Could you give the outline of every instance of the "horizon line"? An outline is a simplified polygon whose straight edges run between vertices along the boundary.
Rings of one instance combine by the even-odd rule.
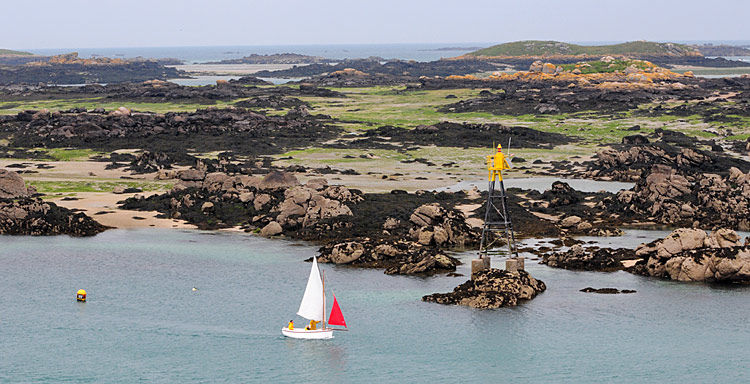
[[[555,41],[573,44],[583,44],[598,45],[616,44],[639,41],[645,41],[661,43],[669,43],[692,44],[716,42],[735,42],[750,43],[750,39],[746,40],[737,39],[677,40],[646,40],[642,39],[636,40],[573,40],[569,41],[542,39],[527,39],[498,42],[409,42],[387,43],[303,43],[265,44],[247,44],[249,45],[235,44],[197,45],[171,45],[121,46],[79,47],[70,46],[64,47],[24,48],[3,48],[6,49],[22,51],[25,50],[53,50],[76,49],[122,49],[145,48],[198,48],[221,47],[278,47],[325,46],[358,46],[399,45],[471,45],[487,44],[490,46],[508,43],[526,41]]]

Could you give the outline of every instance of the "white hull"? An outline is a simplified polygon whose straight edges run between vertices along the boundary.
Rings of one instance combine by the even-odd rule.
[[[333,338],[333,329],[329,328],[316,330],[312,330],[296,329],[290,330],[285,326],[282,330],[282,334],[287,337],[302,339],[329,339]]]

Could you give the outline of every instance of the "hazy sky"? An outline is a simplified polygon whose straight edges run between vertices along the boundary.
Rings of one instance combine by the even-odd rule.
[[[566,41],[697,40],[750,40],[750,0],[675,1],[661,0],[586,1],[580,0],[525,0],[503,1],[469,0],[453,1],[395,0],[359,1],[352,0],[258,1],[224,0],[202,1],[123,0],[119,1],[99,0],[13,0],[4,4],[0,25],[0,48],[136,47],[161,46],[324,44],[355,43],[427,43],[502,42],[531,39],[545,39]]]

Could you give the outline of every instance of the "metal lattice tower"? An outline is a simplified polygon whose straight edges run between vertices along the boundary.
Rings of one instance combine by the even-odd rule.
[[[508,257],[518,257],[518,252],[515,240],[515,236],[511,218],[507,205],[507,196],[502,178],[499,180],[489,180],[488,196],[486,204],[486,209],[480,244],[479,258],[504,255]],[[507,245],[507,249],[495,247],[496,245],[504,240]]]
[[[487,166],[489,173],[489,185],[484,222],[480,244],[479,258],[481,259],[495,255],[505,255],[509,258],[518,258],[518,252],[515,240],[515,236],[509,210],[507,204],[507,196],[502,177],[502,171],[510,169],[510,165],[502,151],[502,147],[498,144],[496,155],[487,156]],[[507,245],[507,252],[502,248],[495,247],[500,241],[504,241]]]

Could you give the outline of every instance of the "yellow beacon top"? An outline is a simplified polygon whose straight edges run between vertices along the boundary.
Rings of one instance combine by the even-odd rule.
[[[489,173],[489,181],[496,181],[494,180],[502,181],[502,170],[510,169],[510,166],[505,156],[502,151],[502,146],[498,143],[496,155],[487,155],[487,165]]]

